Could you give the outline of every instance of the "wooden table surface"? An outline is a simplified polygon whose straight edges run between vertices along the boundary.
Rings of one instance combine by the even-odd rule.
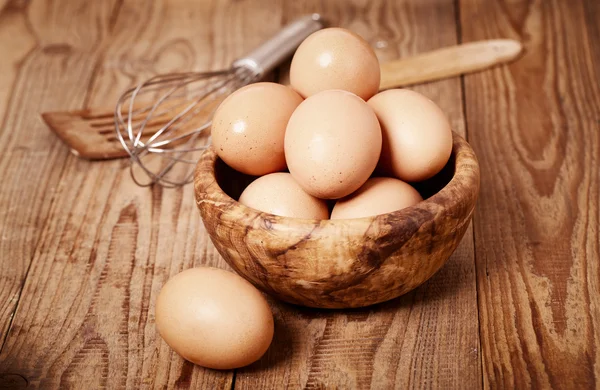
[[[176,388],[239,389],[324,388],[354,389],[423,388],[563,388],[586,389],[600,386],[600,26],[600,0],[489,1],[481,0],[321,1],[65,0],[0,0],[0,278],[0,389]],[[180,189],[140,188],[133,185],[124,161],[88,162],[75,158],[41,121],[40,112],[112,105],[122,89],[157,72],[216,69],[226,66],[298,15],[319,11],[335,25],[347,27],[367,38],[382,61],[454,44],[489,38],[521,39],[527,53],[511,65],[475,74],[414,87],[437,102],[449,116],[453,127],[468,138],[480,160],[482,176],[480,197],[472,226],[447,264],[428,283],[398,299],[366,309],[337,311],[311,310],[271,301],[277,329],[273,344],[264,358],[248,368],[222,372],[204,369],[182,361],[156,334],[153,308],[158,291],[170,276],[195,265],[226,266],[206,235],[193,199],[192,185]]]

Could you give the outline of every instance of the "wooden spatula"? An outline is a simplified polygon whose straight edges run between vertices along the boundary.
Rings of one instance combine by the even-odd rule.
[[[493,66],[509,62],[518,57],[522,50],[522,44],[516,40],[500,39],[474,42],[439,49],[407,58],[381,64],[381,90],[412,85],[456,76],[489,68]],[[114,107],[92,108],[83,110],[43,113],[42,117],[49,127],[69,146],[72,153],[80,157],[93,160],[120,158],[128,155],[116,137],[113,114]],[[157,116],[146,126],[145,136],[149,137],[152,133],[151,129],[157,131],[169,120]]]
[[[50,128],[62,141],[70,147],[70,151],[77,156],[92,160],[100,160],[127,157],[128,155],[117,137],[115,129],[114,108],[92,108],[81,110],[42,113],[42,118]],[[144,143],[157,131],[172,119],[170,111],[164,110],[163,114],[153,116],[151,120],[147,123],[140,139]],[[195,123],[190,121],[171,134],[172,138],[184,133],[193,129]],[[184,106],[190,103],[183,100],[174,100],[171,106]],[[207,112],[216,107],[218,100],[206,105]],[[141,113],[135,119],[141,119],[146,113]],[[207,119],[200,114],[197,119]],[[175,142],[171,145],[175,145],[182,142]]]

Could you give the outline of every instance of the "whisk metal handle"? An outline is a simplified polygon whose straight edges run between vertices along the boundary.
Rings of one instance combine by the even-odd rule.
[[[235,61],[232,65],[234,68],[241,67],[248,68],[259,77],[271,71],[293,53],[303,40],[311,34],[323,28],[323,22],[319,14],[313,14],[298,19],[285,27],[274,36],[246,56]]]

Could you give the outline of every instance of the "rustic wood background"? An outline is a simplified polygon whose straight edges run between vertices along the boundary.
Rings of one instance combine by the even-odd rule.
[[[0,389],[180,388],[235,389],[326,388],[461,388],[593,388],[599,386],[600,372],[600,2],[596,0],[466,0],[332,1],[54,0],[0,0],[0,345]],[[479,157],[482,171],[481,193],[473,224],[448,264],[425,285],[394,301],[366,309],[346,311],[309,310],[271,301],[276,320],[276,337],[267,355],[253,366],[224,373],[193,366],[176,356],[155,333],[153,310],[156,295],[168,277],[188,267],[203,265],[226,266],[208,239],[194,203],[192,186],[174,190],[137,188],[122,161],[88,163],[73,156],[40,120],[40,112],[112,104],[123,88],[160,71],[221,69],[298,15],[319,11],[336,25],[347,27],[366,37],[382,61],[462,42],[501,37],[523,40],[527,53],[517,62],[494,70],[415,87],[436,101],[448,113],[454,128],[469,139]]]

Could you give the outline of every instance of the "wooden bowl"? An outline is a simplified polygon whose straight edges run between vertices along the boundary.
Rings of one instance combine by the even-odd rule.
[[[473,213],[479,190],[479,166],[475,155],[469,144],[454,132],[452,156],[446,167],[435,177],[416,186],[426,200],[414,206],[379,216],[342,220],[306,220],[278,216],[257,211],[235,201],[252,178],[236,172],[223,163],[212,149],[208,149],[198,162],[195,173],[195,196],[205,227],[218,251],[232,268],[262,291],[287,302],[310,307],[327,308],[349,308],[366,306],[395,298],[419,286],[439,270],[456,248],[463,236]]]

